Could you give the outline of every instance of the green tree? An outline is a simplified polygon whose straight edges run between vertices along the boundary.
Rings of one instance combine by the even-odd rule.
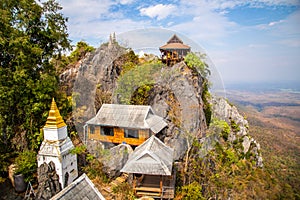
[[[0,6],[0,24],[1,28],[0,33],[0,154],[15,149],[22,150],[28,146],[31,149],[37,149],[41,140],[40,133],[40,129],[44,124],[52,97],[57,97],[58,82],[54,67],[49,63],[54,55],[58,55],[70,48],[67,31],[66,20],[59,11],[62,9],[59,4],[52,0],[41,3],[34,0],[2,0]],[[12,139],[25,131],[25,137],[26,145],[14,144]]]
[[[82,41],[81,41],[77,43],[76,48],[71,54],[70,57],[72,61],[77,61],[81,59],[89,52],[91,52],[95,50],[95,48],[91,46],[89,46],[86,42]]]
[[[193,70],[197,73],[200,73],[205,79],[210,73],[210,72],[208,68],[208,65],[203,61],[205,57],[205,54],[196,55],[198,54],[191,52],[187,54],[184,60],[188,67]]]

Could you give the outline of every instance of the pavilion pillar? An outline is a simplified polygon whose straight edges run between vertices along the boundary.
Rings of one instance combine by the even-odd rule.
[[[162,194],[163,185],[162,176],[161,174],[160,176],[160,194]]]

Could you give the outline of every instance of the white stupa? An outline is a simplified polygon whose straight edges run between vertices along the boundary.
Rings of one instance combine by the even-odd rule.
[[[64,188],[75,180],[78,176],[77,162],[77,158],[76,154],[71,154],[70,152],[74,147],[73,143],[68,136],[67,126],[61,116],[53,98],[51,105],[48,118],[46,124],[43,129],[44,133],[44,139],[40,147],[38,155],[37,154],[38,167],[44,163],[50,164],[48,163],[52,161],[55,163],[56,172],[59,177],[59,181],[61,184],[62,188]]]

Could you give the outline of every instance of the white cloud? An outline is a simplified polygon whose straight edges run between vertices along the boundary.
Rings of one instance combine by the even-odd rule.
[[[86,22],[95,19],[99,18],[101,15],[109,13],[109,7],[114,4],[113,3],[112,1],[108,0],[84,0],[86,1],[78,0],[71,0],[73,1],[67,0],[60,0],[59,2],[63,7],[63,12],[65,16],[70,18],[70,22],[72,23],[76,23],[85,21]]]
[[[250,48],[254,48],[258,49],[259,47],[259,49],[268,47],[268,45],[267,44],[263,44],[259,43],[260,44],[249,44],[248,47]]]
[[[254,1],[251,2],[256,3],[254,2],[258,3],[262,3],[268,5],[298,5],[300,4],[299,0],[258,0]]]
[[[279,41],[279,45],[280,44],[291,47],[300,48],[300,40],[298,39],[286,39]]]
[[[105,21],[94,21],[87,23],[74,24],[69,26],[71,39],[72,38],[82,39],[93,38],[94,40],[98,38],[100,43],[101,41],[105,43],[108,39],[110,33],[115,32],[118,34],[124,32],[137,29],[144,28],[144,26],[149,26],[151,25],[147,22],[140,22],[142,21],[137,22],[130,19],[117,19],[119,20]],[[94,45],[99,45],[99,43],[95,44],[91,44]]]
[[[276,43],[278,46],[278,44],[291,47],[300,47],[300,28],[299,24],[300,20],[300,10],[298,10],[287,17],[287,18],[277,21],[270,22],[269,24],[264,24],[257,26],[257,30],[266,31],[263,33],[267,34],[266,37],[276,39]]]
[[[278,21],[274,21],[269,23],[268,25],[270,26],[274,26],[283,22],[284,22],[284,20],[280,20]]]
[[[131,4],[136,0],[120,0],[120,2],[119,0],[120,4],[124,5]]]
[[[181,4],[183,5],[194,6],[203,6],[211,9],[212,10],[223,10],[237,8],[235,7],[242,6],[258,7],[267,6],[275,6],[284,5],[288,6],[295,5],[300,5],[300,1],[298,0],[201,0],[203,1],[195,0],[181,0]]]
[[[146,8],[141,8],[140,10],[140,14],[143,16],[147,16],[151,18],[158,18],[156,19],[161,20],[169,16],[170,15],[174,15],[174,14],[176,11],[176,6],[171,4],[165,4],[167,5],[160,4],[158,4],[154,6],[150,6]]]
[[[198,41],[204,41],[213,44],[222,44],[221,40],[227,37],[238,25],[230,21],[223,15],[213,11],[208,7],[204,5],[196,4],[198,5],[185,5],[185,6],[181,8],[183,13],[188,13],[193,16],[194,16],[191,20],[187,20],[183,22],[175,23],[171,26],[169,28],[188,35]]]

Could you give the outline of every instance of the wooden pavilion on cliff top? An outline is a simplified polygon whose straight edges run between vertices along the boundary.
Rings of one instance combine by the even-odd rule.
[[[135,149],[132,154],[129,155],[129,158],[124,166],[121,170],[121,172],[133,174],[133,188],[135,195],[140,196],[148,196],[157,198],[170,199],[174,198],[176,174],[173,168],[173,158],[174,150],[165,144],[153,135],[142,144]]]
[[[161,58],[163,63],[165,63],[169,66],[181,61],[185,59],[184,58],[187,54],[187,53],[191,51],[191,47],[182,43],[184,42],[175,34],[174,34],[165,45],[161,46],[159,49],[161,53]]]

